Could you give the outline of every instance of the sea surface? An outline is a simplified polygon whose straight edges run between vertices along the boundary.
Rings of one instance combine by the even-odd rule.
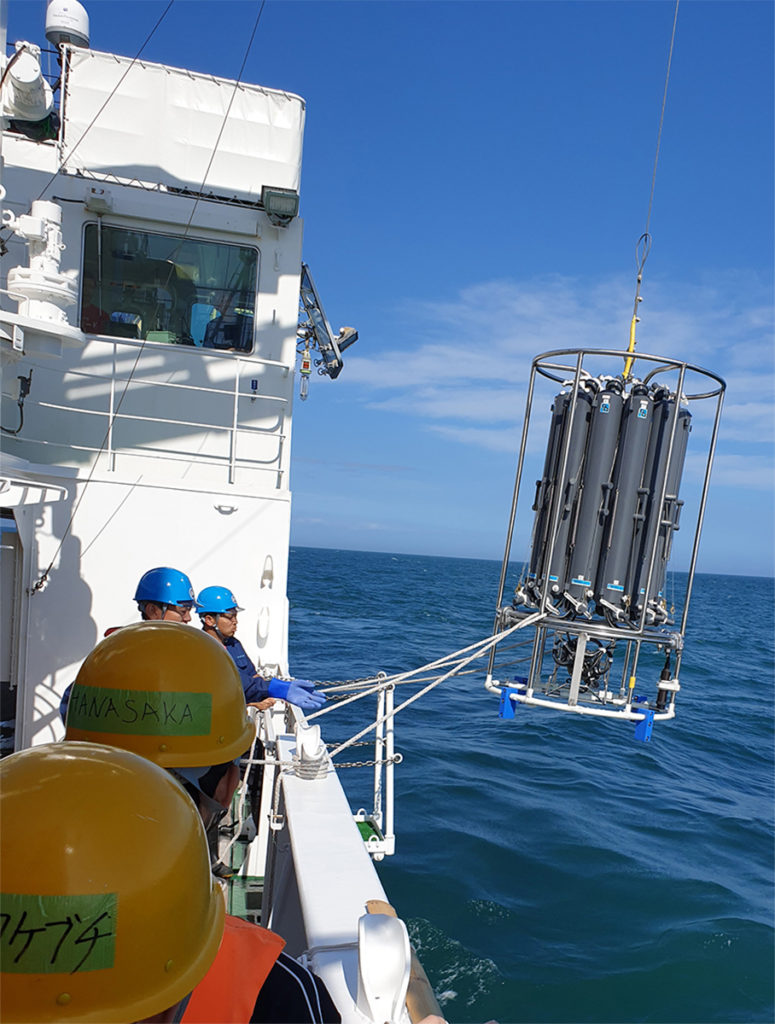
[[[519,706],[512,721],[498,719],[496,698],[483,690],[483,672],[448,680],[401,714],[396,722],[396,744],[405,759],[396,770],[396,854],[377,866],[389,898],[405,921],[449,1022],[772,1022],[774,981],[773,579],[702,575],[695,578],[675,720],[656,724],[650,743],[636,742],[632,725]],[[491,634],[500,567],[498,562],[302,548],[290,549],[291,671],[298,676],[327,682],[412,669]],[[365,700],[326,716],[326,739],[344,738],[365,722]],[[341,772],[353,809],[369,803],[369,768]]]

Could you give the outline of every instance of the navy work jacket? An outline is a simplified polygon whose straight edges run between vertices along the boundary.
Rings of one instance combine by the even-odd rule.
[[[235,637],[225,638],[224,646],[237,667],[245,696],[246,703],[260,702],[269,696],[269,685],[270,681],[256,676],[256,668],[242,645]]]

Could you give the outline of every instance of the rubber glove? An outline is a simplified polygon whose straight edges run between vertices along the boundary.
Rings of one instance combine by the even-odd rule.
[[[327,697],[314,691],[314,683],[306,680],[287,680],[271,679],[268,689],[269,696],[285,700],[298,706],[303,710],[317,710],[325,704]]]
[[[66,724],[67,709],[68,709],[73,683],[70,683],[65,690],[60,703],[60,707],[59,711],[62,722]]]

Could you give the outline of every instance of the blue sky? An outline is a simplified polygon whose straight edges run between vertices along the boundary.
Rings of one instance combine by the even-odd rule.
[[[645,225],[674,6],[672,2],[346,2],[267,0],[244,78],[301,94],[308,102],[301,211],[305,221],[305,252],[333,326],[356,325],[361,335],[336,383],[313,377],[308,402],[297,403],[294,424],[293,539],[296,544],[491,558],[502,556],[530,361],[542,350],[581,345],[626,348],[635,287],[635,244]],[[773,275],[773,5],[768,2],[681,0],[650,230],[654,240],[643,278],[638,350],[687,359],[725,376],[728,390],[700,557],[700,570],[764,575],[773,573],[774,406]],[[146,58],[236,78],[257,8],[253,2],[176,2],[144,52]],[[91,0],[92,46],[133,55],[167,4],[158,0],[127,4]],[[11,1],[8,38],[41,38],[44,3]],[[513,554],[527,550],[533,482],[527,475]],[[691,449],[684,480],[688,509],[696,489],[699,455]],[[679,537],[673,567],[686,567],[688,528]],[[699,422],[691,441],[703,441]]]

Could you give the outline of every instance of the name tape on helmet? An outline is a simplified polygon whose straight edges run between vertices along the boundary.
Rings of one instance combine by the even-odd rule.
[[[86,971],[110,969],[114,964],[118,896],[114,893],[96,894],[42,895],[2,893],[0,897],[0,959],[3,973],[26,974],[73,974]]]
[[[212,694],[199,692],[157,691],[130,690],[90,686],[76,682],[73,687],[67,718],[67,727],[71,728],[130,735],[205,736],[211,732],[212,709]]]

